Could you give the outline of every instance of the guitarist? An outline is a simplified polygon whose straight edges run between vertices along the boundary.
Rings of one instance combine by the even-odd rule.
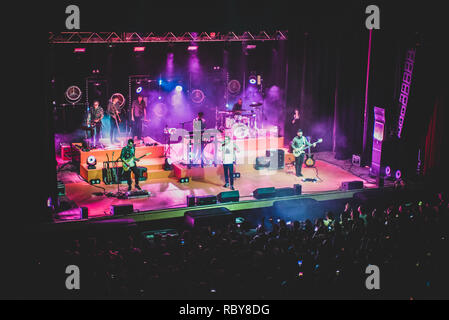
[[[104,116],[104,111],[100,104],[98,100],[93,101],[93,107],[90,111],[88,115],[87,124],[91,126],[93,128],[94,142],[95,147],[99,146],[100,144],[100,137],[102,124],[102,120]]]
[[[304,151],[306,147],[314,146],[315,148],[316,144],[317,143],[311,144],[310,143],[304,135],[303,137],[303,132],[300,128],[297,132],[297,136],[292,140],[291,145],[293,149],[293,150],[298,149],[304,150],[300,153],[300,155],[296,157],[295,158],[295,165],[296,175],[297,177],[301,177],[303,176],[301,172],[304,161],[305,152]]]
[[[119,105],[119,99],[115,96],[112,101],[109,102],[106,113],[110,116],[110,140],[111,144],[118,143],[120,142],[117,139],[114,135],[116,130],[118,130],[118,123],[121,122],[120,116]]]
[[[132,185],[131,174],[131,170],[134,174],[135,178],[135,188],[139,190],[141,190],[140,186],[139,185],[139,171],[135,162],[140,160],[135,158],[135,149],[134,140],[129,138],[127,146],[123,147],[121,152],[120,159],[124,164],[125,166],[125,162],[127,164],[131,163],[131,165],[129,165],[129,170],[125,171],[126,170],[122,170],[122,175],[123,173],[126,177],[128,185],[128,191],[131,191]]]

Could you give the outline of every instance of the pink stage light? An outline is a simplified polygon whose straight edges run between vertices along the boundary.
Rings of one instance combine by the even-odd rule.
[[[75,48],[74,51],[74,53],[84,53],[86,50],[86,48]]]
[[[198,46],[194,45],[190,45],[189,47],[188,45],[188,50],[191,51],[196,51],[198,48]]]
[[[141,52],[145,51],[145,47],[134,47],[134,52]]]
[[[248,45],[247,44],[246,49],[256,49],[256,45]]]

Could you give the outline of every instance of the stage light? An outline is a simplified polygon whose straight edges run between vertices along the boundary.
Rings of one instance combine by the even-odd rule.
[[[398,180],[401,178],[402,174],[400,170],[397,170],[395,173],[395,178]]]
[[[188,51],[196,51],[198,48],[198,46],[196,45],[189,45],[188,47]]]
[[[74,53],[84,53],[86,50],[86,48],[75,48],[74,51]]]
[[[160,86],[162,85],[163,81],[160,79],[158,82]]]
[[[255,49],[256,47],[256,45],[252,44],[251,46],[250,44],[246,46],[246,49]]]
[[[175,88],[176,91],[179,92],[183,91],[183,87],[179,85],[178,84]]]
[[[95,169],[96,167],[97,161],[95,157],[95,156],[92,155],[88,157],[86,161],[88,166],[88,169]]]
[[[162,97],[160,96],[159,95],[158,100],[162,100]]]
[[[215,38],[216,34],[215,32],[211,32],[210,35],[211,38]]]
[[[137,92],[138,94],[142,92],[142,87],[138,87],[136,90],[136,94]]]
[[[257,81],[256,76],[250,76],[249,78],[249,82],[252,86],[253,85],[257,84]]]
[[[180,178],[179,182],[182,183],[189,183],[190,179],[187,177],[183,178]]]
[[[134,47],[134,52],[141,52],[145,51],[145,47]]]
[[[388,178],[391,174],[391,170],[390,166],[387,166],[385,169],[385,174]]]

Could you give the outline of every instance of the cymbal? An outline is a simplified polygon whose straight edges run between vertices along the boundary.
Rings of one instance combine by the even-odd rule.
[[[251,107],[257,107],[262,106],[262,103],[258,102],[256,102],[249,105]]]

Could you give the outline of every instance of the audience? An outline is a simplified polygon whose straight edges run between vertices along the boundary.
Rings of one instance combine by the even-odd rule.
[[[52,277],[55,271],[71,264],[80,266],[82,289],[79,294],[84,297],[137,297],[170,299],[229,298],[267,299],[274,298],[367,298],[375,297],[415,299],[438,297],[447,292],[448,274],[448,200],[441,192],[433,198],[372,207],[347,203],[337,220],[332,212],[327,212],[325,217],[314,221],[287,221],[273,217],[267,220],[262,216],[258,225],[251,226],[248,222],[180,230],[172,236],[155,235],[154,240],[145,239],[139,231],[124,230],[118,234],[72,239],[64,243],[50,239],[48,243],[38,245],[35,261],[44,280]],[[370,291],[365,288],[366,267],[371,264],[379,266],[381,274],[381,291]],[[54,295],[71,293],[55,283]]]

